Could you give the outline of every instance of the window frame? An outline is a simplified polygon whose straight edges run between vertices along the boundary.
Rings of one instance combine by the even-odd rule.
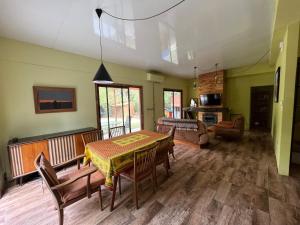
[[[117,88],[127,88],[129,97],[128,102],[130,105],[130,98],[129,89],[132,88],[138,88],[140,93],[139,94],[140,98],[139,101],[140,99],[141,121],[141,130],[145,129],[144,128],[144,116],[143,97],[143,86],[137,85],[122,84],[116,83],[112,83],[114,84],[95,84],[95,92],[96,106],[97,124],[97,129],[102,130],[101,123],[100,101],[99,91],[99,87],[103,87],[110,88],[108,87]],[[108,95],[106,95],[107,101],[107,105],[108,103]],[[131,126],[130,128],[130,134],[131,132]],[[130,114],[130,110],[129,108],[129,112]],[[123,93],[123,92],[124,91],[120,92]],[[122,103],[123,105],[123,100]],[[122,109],[123,111],[123,106]],[[131,113],[130,116],[131,118]]]
[[[172,113],[173,111],[173,117],[171,118],[174,118],[174,111],[175,113],[174,104],[174,92],[180,92],[181,96],[180,100],[181,102],[181,106],[180,113],[181,111],[180,119],[184,118],[183,117],[183,90],[181,89],[177,89],[163,88],[163,114],[165,118],[165,98],[164,100],[165,91],[173,92],[173,108]]]

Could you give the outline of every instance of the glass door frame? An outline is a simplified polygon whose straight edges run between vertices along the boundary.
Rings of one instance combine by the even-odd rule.
[[[180,109],[181,113],[180,117],[182,120],[183,116],[183,91],[181,89],[177,89],[163,88],[163,115],[165,115],[165,102],[164,95],[165,91],[173,92],[173,117],[171,118],[174,118],[174,114],[175,110],[174,105],[174,92],[180,92],[181,94],[181,111]]]
[[[112,84],[95,84],[95,93],[96,103],[97,123],[97,129],[100,130],[102,129],[101,124],[100,102],[99,89],[99,87],[104,87],[121,88],[128,89],[128,97],[129,95],[128,101],[129,106],[130,104],[130,93],[129,89],[132,88],[138,88],[139,90],[140,109],[141,113],[140,117],[141,119],[141,128],[143,131],[144,127],[144,117],[143,98],[143,86],[137,85],[131,85],[114,83]],[[108,95],[106,95],[107,101],[108,104]],[[130,110],[130,106],[129,109],[130,118],[131,117]],[[131,131],[131,122],[130,124],[130,133]],[[122,93],[123,96],[123,90],[121,93]],[[123,108],[122,106],[122,110],[124,110]],[[123,100],[122,103],[123,105]]]

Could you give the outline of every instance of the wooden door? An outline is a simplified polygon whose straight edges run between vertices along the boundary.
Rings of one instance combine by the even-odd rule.
[[[270,132],[271,128],[272,118],[273,94],[273,86],[260,86],[258,87],[251,87],[251,106],[250,125],[250,129],[256,129],[266,131]]]
[[[291,163],[300,164],[300,58],[298,58],[297,70],[296,77],[295,93],[294,106],[294,110],[293,127],[292,140],[291,151],[291,155],[290,157]]]

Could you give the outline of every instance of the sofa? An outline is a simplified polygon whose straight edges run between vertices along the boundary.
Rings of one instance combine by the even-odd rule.
[[[243,116],[237,116],[231,121],[222,121],[218,123],[215,127],[215,136],[220,136],[227,139],[239,139],[243,136],[244,132],[244,127],[245,121]]]
[[[188,119],[181,119],[165,118],[163,117],[158,119],[157,124],[170,125],[175,126],[176,129],[174,138],[178,140],[182,140],[194,143],[194,144],[198,144],[201,146],[199,147],[204,146],[208,144],[209,140],[208,134],[207,131],[205,124],[198,120]]]

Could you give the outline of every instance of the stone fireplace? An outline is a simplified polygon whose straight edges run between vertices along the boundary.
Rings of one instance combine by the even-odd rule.
[[[227,110],[224,108],[224,102],[225,98],[224,93],[224,72],[225,71],[221,70],[220,71],[203,74],[199,75],[198,78],[198,96],[205,94],[214,94],[218,93],[223,95],[222,96],[221,105],[217,106],[199,106],[200,109],[198,113],[198,119],[201,120],[208,126],[214,125],[223,120],[225,111]]]
[[[210,126],[216,124],[218,121],[218,115],[217,115],[214,113],[203,113],[202,116],[202,121],[208,126]]]

